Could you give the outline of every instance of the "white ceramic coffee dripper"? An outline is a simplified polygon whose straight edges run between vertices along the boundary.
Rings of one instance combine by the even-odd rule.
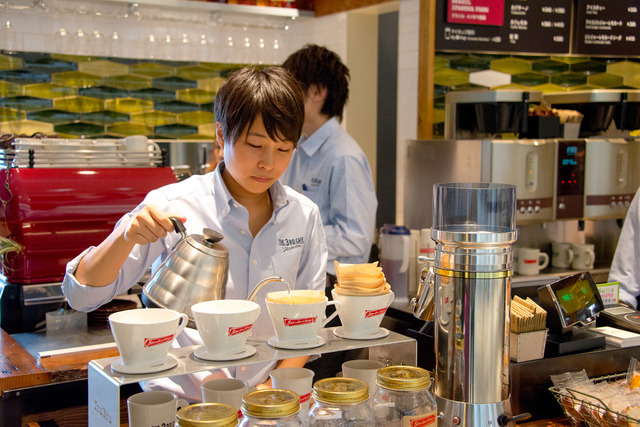
[[[196,357],[208,360],[216,360],[220,361],[240,359],[255,354],[256,348],[246,344],[253,325],[260,313],[261,307],[253,301],[239,300],[214,300],[194,304],[191,308],[199,335],[205,345],[195,351]]]

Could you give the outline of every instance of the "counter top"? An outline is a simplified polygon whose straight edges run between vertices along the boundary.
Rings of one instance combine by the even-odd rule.
[[[119,356],[117,348],[113,348],[85,351],[81,351],[53,356],[40,359],[35,357],[10,335],[1,329],[0,344],[2,356],[0,360],[0,393],[17,388],[48,384],[87,378],[88,361],[96,359]]]

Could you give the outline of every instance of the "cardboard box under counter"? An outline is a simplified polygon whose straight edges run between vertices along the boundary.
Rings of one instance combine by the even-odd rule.
[[[548,330],[549,329],[520,333],[510,332],[510,337],[509,352],[511,361],[522,362],[531,360],[542,359],[544,356],[545,347]]]

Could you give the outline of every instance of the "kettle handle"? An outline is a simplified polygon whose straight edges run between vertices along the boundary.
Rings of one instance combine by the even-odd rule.
[[[180,219],[176,217],[173,216],[169,217],[169,218],[174,226],[175,231],[181,234],[183,240],[187,237],[186,234],[186,229],[184,225]]]

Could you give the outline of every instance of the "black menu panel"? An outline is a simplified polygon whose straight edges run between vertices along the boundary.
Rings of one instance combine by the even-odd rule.
[[[636,0],[577,0],[575,32],[576,36],[575,43],[575,53],[589,55],[634,56],[640,55],[640,7],[640,1]]]
[[[550,54],[570,54],[570,42],[572,15],[572,0],[504,0],[504,17],[502,26],[464,24],[447,21],[449,1],[436,1],[436,50],[531,53]],[[465,1],[471,5],[474,0],[456,0],[456,5]]]

